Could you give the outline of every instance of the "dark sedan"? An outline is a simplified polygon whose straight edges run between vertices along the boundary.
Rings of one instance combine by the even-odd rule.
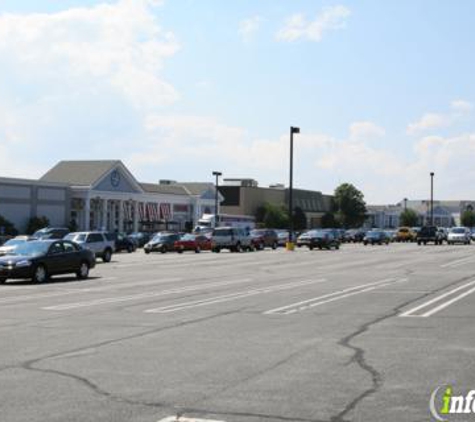
[[[144,253],[148,254],[155,251],[159,252],[164,253],[175,250],[174,245],[175,247],[175,242],[179,240],[181,236],[179,234],[175,233],[166,232],[162,232],[155,235],[144,247]]]
[[[95,266],[95,259],[94,255],[91,251],[84,249],[72,242],[64,240],[47,240],[45,241],[34,241],[26,242],[15,249],[14,253],[0,258],[0,283],[4,283],[8,279],[31,279],[35,282],[40,283],[46,282],[50,276],[62,274],[75,273],[78,279],[86,279],[89,275],[89,270]]]
[[[311,251],[315,248],[322,249],[329,249],[333,248],[338,250],[340,246],[340,241],[331,231],[321,230],[312,230],[307,232],[303,235],[299,237],[298,244],[300,246],[307,246]]]
[[[369,244],[374,245],[379,244],[377,245],[389,244],[390,240],[388,236],[384,231],[380,231],[374,230],[375,231],[370,231],[366,233],[366,235],[363,240],[363,242],[365,246]]]

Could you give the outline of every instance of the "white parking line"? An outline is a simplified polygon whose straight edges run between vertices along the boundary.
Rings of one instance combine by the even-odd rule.
[[[441,268],[451,268],[459,266],[464,265],[475,259],[472,255],[468,257],[463,258],[453,261],[440,265]]]
[[[143,312],[150,313],[167,313],[174,312],[197,307],[206,306],[214,304],[232,301],[256,295],[275,292],[294,288],[312,284],[325,282],[325,279],[321,279],[317,280],[309,280],[273,286],[265,288],[255,289],[228,294],[205,299],[175,304],[158,308],[146,310]]]
[[[172,416],[160,420],[157,422],[224,422],[226,421],[221,421],[208,419],[204,419],[188,418],[176,416]]]
[[[97,306],[107,304],[111,304],[144,299],[149,299],[149,298],[197,291],[209,288],[226,286],[234,284],[245,283],[251,282],[253,279],[249,278],[239,279],[240,280],[223,281],[211,283],[205,283],[178,288],[152,292],[148,292],[126,296],[110,297],[105,298],[58,305],[43,307],[42,310],[51,310],[60,311],[80,308]]]
[[[332,302],[363,293],[400,282],[404,282],[408,280],[405,278],[403,279],[387,279],[371,283],[364,284],[320,296],[288,305],[273,309],[264,312],[265,315],[276,314],[287,315],[303,311]]]
[[[415,314],[419,311],[428,307],[433,304],[437,303],[450,296],[475,284],[475,281],[465,284],[434,298],[400,314],[399,317],[428,317],[446,308],[452,304],[458,301],[467,296],[475,291],[475,288],[469,290],[457,296],[426,312],[422,314]]]

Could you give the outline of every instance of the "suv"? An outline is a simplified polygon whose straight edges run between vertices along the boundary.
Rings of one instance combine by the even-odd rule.
[[[426,226],[421,228],[417,235],[417,241],[418,245],[425,244],[429,242],[434,242],[435,245],[442,245],[444,238],[444,232],[439,229],[435,226]]]
[[[113,252],[115,248],[114,241],[108,240],[105,233],[101,232],[76,232],[68,234],[64,239],[72,241],[86,249],[88,249],[94,252],[96,258],[99,257],[105,262],[110,262],[112,257]]]
[[[65,237],[70,231],[66,228],[52,228],[48,227],[36,231],[31,237],[37,240],[56,239],[61,239]]]
[[[461,243],[464,244],[470,244],[471,242],[471,234],[469,229],[465,227],[452,227],[448,233],[447,242],[449,244]]]
[[[257,247],[257,249],[263,249],[266,247],[270,247],[275,250],[278,246],[278,236],[276,231],[269,229],[256,229],[251,231],[251,236],[253,239],[253,241]]]
[[[244,250],[252,250],[251,238],[247,231],[243,229],[230,227],[222,227],[214,229],[212,237],[212,251],[219,253],[223,249],[227,249],[233,252],[240,252]]]

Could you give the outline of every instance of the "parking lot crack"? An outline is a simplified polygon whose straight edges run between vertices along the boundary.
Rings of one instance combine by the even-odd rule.
[[[366,351],[364,348],[357,346],[353,343],[356,338],[368,332],[372,327],[400,314],[403,309],[427,297],[445,290],[455,285],[473,278],[474,277],[464,277],[449,284],[421,295],[405,302],[394,308],[391,312],[359,326],[354,332],[342,338],[337,344],[352,351],[353,355],[348,364],[354,363],[370,376],[372,386],[365,390],[348,403],[343,410],[330,418],[330,422],[346,422],[345,417],[359,405],[362,401],[378,392],[382,386],[384,381],[383,375],[372,365],[368,361],[366,357]]]

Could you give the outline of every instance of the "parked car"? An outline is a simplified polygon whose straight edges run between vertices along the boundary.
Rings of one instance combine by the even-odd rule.
[[[471,240],[475,240],[475,228],[471,228]]]
[[[244,250],[252,250],[253,248],[251,241],[251,238],[247,231],[243,229],[231,227],[220,227],[215,229],[214,229],[212,237],[212,251],[219,253],[223,249],[227,249],[233,252],[240,252]]]
[[[417,241],[418,245],[424,244],[425,245],[430,242],[432,242],[436,245],[442,245],[444,238],[444,234],[438,227],[434,226],[423,226],[417,234]]]
[[[77,244],[86,249],[90,250],[94,253],[96,258],[101,258],[105,262],[110,262],[112,258],[113,251],[115,250],[115,246],[114,241],[107,239],[105,232],[74,232],[67,235],[65,239],[73,242]]]
[[[285,246],[289,239],[289,234],[288,230],[278,230],[277,232],[278,242],[278,246]]]
[[[145,232],[134,232],[128,235],[128,237],[136,243],[137,247],[142,248],[147,243],[148,243],[153,236],[149,233]]]
[[[175,251],[179,253],[183,253],[185,251],[194,251],[196,254],[204,250],[211,250],[211,238],[208,236],[202,235],[188,234],[184,234],[179,240],[175,241],[174,246]]]
[[[333,248],[337,250],[340,246],[340,242],[339,238],[335,236],[332,232],[323,230],[310,230],[303,235],[299,237],[298,242],[301,246],[307,246],[311,251],[315,248],[322,249],[329,249]]]
[[[160,232],[155,235],[144,247],[144,251],[147,255],[151,252],[158,252],[165,253],[170,252],[175,250],[175,242],[180,239],[180,235],[176,233],[172,232]]]
[[[279,243],[279,239],[276,231],[271,229],[255,229],[250,232],[250,234],[258,249],[264,249],[265,247],[269,247],[273,249],[277,248]]]
[[[470,244],[471,242],[471,234],[469,229],[465,227],[452,227],[449,232],[447,239],[447,243],[451,245],[452,244],[460,243],[465,244]]]
[[[70,231],[66,228],[60,228],[48,227],[39,230],[35,232],[32,236],[32,238],[39,240],[54,239],[61,239],[65,237]]]
[[[115,252],[127,251],[129,253],[136,251],[137,245],[133,239],[128,237],[124,234],[120,233],[106,233],[107,240],[113,241],[115,246],[114,251]]]
[[[388,237],[390,242],[392,242],[396,241],[397,231],[395,230],[386,230],[385,232],[387,236]]]
[[[382,244],[388,245],[389,243],[389,238],[385,232],[381,230],[372,230],[367,232],[363,240],[363,243],[365,246],[369,244],[372,245],[384,245]]]
[[[411,242],[415,240],[416,238],[416,234],[411,228],[407,227],[400,227],[397,231],[395,236],[395,240],[398,242]]]
[[[16,248],[21,245],[30,240],[32,239],[28,236],[15,236],[17,237],[8,240],[1,246],[0,247],[0,256],[8,255],[9,254],[15,251]]]
[[[68,240],[49,240],[41,241],[33,240],[35,241],[25,242],[17,247],[13,254],[5,256],[0,258],[0,283],[4,283],[8,279],[31,279],[35,282],[41,283],[47,281],[50,276],[62,274],[73,273],[80,279],[88,278],[89,274],[89,270],[95,266],[95,258],[93,253]]]

